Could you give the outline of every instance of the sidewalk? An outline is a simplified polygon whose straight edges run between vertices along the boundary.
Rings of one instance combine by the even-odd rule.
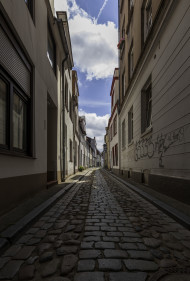
[[[139,183],[135,182],[132,180],[124,176],[114,174],[113,172],[103,169],[119,181],[133,190],[152,203],[179,222],[187,228],[190,229],[190,206],[165,195],[156,191],[149,187]]]
[[[12,210],[1,217],[0,218],[0,249],[7,245],[7,240],[13,240],[23,229],[48,208],[55,202],[65,193],[77,182],[81,180],[91,169],[90,167],[82,172],[78,172],[75,174],[68,177],[64,183],[58,184],[40,192],[30,199],[24,202]]]

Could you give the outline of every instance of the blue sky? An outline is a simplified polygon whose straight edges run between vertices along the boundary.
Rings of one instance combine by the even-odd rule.
[[[96,137],[99,149],[101,149],[103,144],[103,139],[110,113],[110,92],[114,68],[118,66],[118,50],[117,52],[118,34],[117,28],[118,26],[118,0],[55,0],[55,10],[66,10],[69,18],[69,25],[75,69],[77,70],[79,81],[79,103],[80,115],[86,115],[87,131],[88,136],[92,137]],[[93,126],[95,122],[98,126]]]

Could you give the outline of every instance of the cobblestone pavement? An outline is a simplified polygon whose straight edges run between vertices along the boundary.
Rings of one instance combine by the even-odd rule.
[[[90,173],[80,182],[72,187],[69,192],[31,226],[0,258],[0,280],[32,280],[63,281],[154,281],[160,280],[167,281],[190,281],[190,232],[134,192],[114,180],[111,176],[100,170]]]

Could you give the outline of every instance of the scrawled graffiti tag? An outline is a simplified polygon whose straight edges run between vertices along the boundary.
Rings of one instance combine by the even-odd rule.
[[[156,140],[153,140],[151,136],[147,138],[140,139],[140,140],[136,142],[135,147],[135,153],[134,158],[135,156],[135,161],[138,161],[140,159],[147,158],[151,158],[156,155],[160,156],[159,157],[159,167],[164,167],[163,162],[163,157],[166,152],[174,143],[178,142],[182,142],[184,139],[184,127],[182,127],[178,129],[166,134],[161,133],[157,135]]]
[[[140,141],[136,142],[135,149],[135,160],[138,161],[138,160],[146,157],[151,158],[153,157],[154,153],[154,143],[152,141],[152,136],[148,137],[150,138],[146,138],[139,140]]]

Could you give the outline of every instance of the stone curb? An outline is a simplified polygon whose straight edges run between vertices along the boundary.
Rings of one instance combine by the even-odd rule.
[[[23,231],[26,226],[27,226],[39,216],[62,196],[73,186],[83,178],[89,171],[89,169],[86,173],[81,175],[78,179],[78,180],[73,182],[69,184],[62,190],[61,190],[48,199],[44,202],[35,208],[30,212],[14,224],[10,226],[6,229],[0,233],[0,252],[4,250],[7,246],[10,246],[13,241],[21,231]]]
[[[104,169],[103,171],[107,173],[113,177],[121,183],[128,187],[140,195],[147,200],[160,209],[166,213],[171,217],[188,229],[190,229],[190,217],[186,215],[165,203],[148,194],[148,193],[141,190],[135,186],[129,183],[115,175],[110,172],[109,172]]]

